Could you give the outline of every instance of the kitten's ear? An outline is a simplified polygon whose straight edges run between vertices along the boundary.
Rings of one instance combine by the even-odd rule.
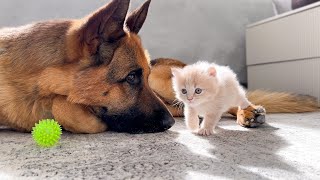
[[[215,77],[216,75],[216,71],[215,67],[209,67],[208,72],[210,76]]]
[[[178,77],[181,73],[181,70],[183,69],[179,68],[171,68],[172,74],[174,77]]]

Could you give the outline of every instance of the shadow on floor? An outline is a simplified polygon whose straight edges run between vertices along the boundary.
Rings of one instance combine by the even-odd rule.
[[[262,174],[264,168],[296,173],[296,169],[287,164],[276,153],[288,145],[282,138],[276,135],[277,128],[267,125],[260,128],[235,130],[220,127],[215,135],[208,137],[200,137],[188,132],[185,128],[183,122],[178,122],[172,130],[162,133],[133,135],[129,134],[107,133],[92,135],[78,135],[64,132],[59,146],[48,149],[44,149],[36,147],[30,136],[26,134],[13,132],[5,130],[0,131],[1,144],[0,155],[0,174],[4,174],[10,177],[52,178],[74,178],[95,179],[108,177],[112,179],[153,179],[157,178],[164,179],[175,179],[215,177],[253,179],[269,179]]]

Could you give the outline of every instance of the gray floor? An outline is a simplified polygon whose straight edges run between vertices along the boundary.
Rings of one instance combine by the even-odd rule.
[[[99,179],[208,179],[314,179],[320,179],[320,113],[309,113],[305,114],[287,114],[269,115],[267,119],[268,123],[261,128],[253,129],[247,129],[237,126],[233,119],[225,118],[219,123],[220,127],[215,135],[208,137],[201,137],[191,134],[186,130],[182,121],[178,121],[171,130],[164,133],[139,135],[119,134],[110,132],[94,135],[79,135],[64,133],[58,146],[50,149],[40,149],[34,143],[30,134],[23,134],[9,131],[4,128],[0,129],[0,179],[41,179],[45,178],[56,179]]]

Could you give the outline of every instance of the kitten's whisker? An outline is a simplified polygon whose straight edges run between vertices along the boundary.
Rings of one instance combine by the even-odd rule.
[[[178,106],[181,102],[176,99],[173,101],[173,106]]]
[[[175,102],[179,102],[179,100],[178,99],[174,99],[173,102],[174,103]]]
[[[181,102],[177,99],[175,99],[175,101],[174,99],[172,103],[175,105],[176,105]]]
[[[180,101],[178,105],[178,110],[183,110],[184,105],[183,102]]]

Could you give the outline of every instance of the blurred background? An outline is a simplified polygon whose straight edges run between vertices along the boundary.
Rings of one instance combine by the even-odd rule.
[[[245,29],[248,24],[270,17],[274,15],[274,7],[271,0],[177,0],[152,0],[148,18],[140,34],[142,38],[144,45],[149,51],[152,58],[167,57],[180,59],[186,63],[190,63],[199,60],[207,60],[230,66],[238,75],[241,82],[246,84],[247,80],[247,75],[245,59]],[[80,18],[88,14],[107,3],[110,0],[23,0],[0,0],[0,27],[11,26],[18,26],[37,21],[60,18]],[[145,0],[132,0],[131,10],[142,4]]]

